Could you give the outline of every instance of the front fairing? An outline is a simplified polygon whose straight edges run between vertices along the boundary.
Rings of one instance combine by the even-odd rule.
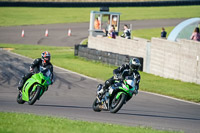
[[[135,89],[135,82],[134,78],[128,79],[128,78],[122,81],[118,81],[113,84],[115,85],[112,85],[109,89],[109,94],[112,95],[114,93],[121,92],[119,91],[125,92],[128,96],[132,97],[133,95],[133,93]]]
[[[33,75],[32,76],[32,77],[27,80],[24,85],[22,91],[22,99],[25,101],[29,101],[29,95],[30,91],[35,91],[37,87],[38,86],[39,86],[45,90],[41,90],[44,91],[47,89],[47,88],[51,83],[50,77],[43,76],[45,75],[41,72],[38,73],[37,73]]]
[[[32,75],[32,77],[27,80],[24,85],[22,91],[22,99],[25,101],[29,101],[29,94],[31,90],[30,90],[32,87],[32,91],[36,90],[37,85],[40,84],[41,84],[41,79],[39,73]]]

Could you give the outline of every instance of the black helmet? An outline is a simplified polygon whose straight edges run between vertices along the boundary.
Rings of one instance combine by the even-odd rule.
[[[129,64],[131,69],[136,70],[138,70],[141,65],[139,59],[137,58],[132,58],[131,60],[130,58]]]
[[[42,57],[41,58],[44,63],[49,63],[50,61],[51,56],[49,52],[45,51],[41,54]]]

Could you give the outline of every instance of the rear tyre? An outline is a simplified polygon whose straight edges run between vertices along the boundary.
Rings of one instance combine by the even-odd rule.
[[[115,113],[119,111],[125,102],[127,98],[127,95],[123,93],[122,93],[118,99],[116,99],[116,95],[118,94],[115,95],[111,102],[110,108],[110,112],[113,113]]]
[[[41,88],[38,86],[34,92],[31,91],[29,95],[30,95],[29,98],[29,102],[28,103],[29,105],[33,105],[36,101],[40,95]]]
[[[92,106],[94,111],[96,112],[100,112],[102,110],[100,109],[99,108],[99,104],[97,99],[97,97],[94,101]]]
[[[17,100],[16,98],[18,104],[24,104],[25,102],[26,101],[22,100],[22,93],[20,91],[17,96]]]

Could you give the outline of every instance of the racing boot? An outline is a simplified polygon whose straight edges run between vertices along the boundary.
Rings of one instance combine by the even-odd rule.
[[[108,89],[109,85],[110,85],[108,80],[107,80],[104,85],[105,86],[102,86],[103,93],[102,94],[106,92]]]
[[[103,94],[104,90],[103,92],[103,85],[101,84],[100,83],[97,87],[97,95]]]
[[[136,94],[134,95],[138,94],[138,90],[136,89],[133,91],[133,94]]]
[[[19,82],[18,86],[18,90],[21,91],[25,82],[25,76],[22,76],[22,78]]]

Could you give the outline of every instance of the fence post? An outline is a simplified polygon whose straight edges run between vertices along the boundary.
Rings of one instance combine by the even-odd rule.
[[[78,56],[79,46],[79,44],[76,44],[74,47],[74,56]]]

